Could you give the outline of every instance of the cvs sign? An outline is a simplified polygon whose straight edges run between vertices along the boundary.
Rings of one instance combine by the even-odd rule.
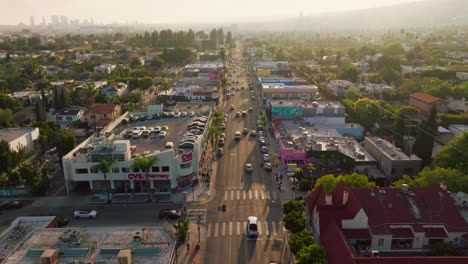
[[[193,157],[193,153],[186,153],[188,154],[183,154],[181,157],[182,162],[184,163],[191,162]]]

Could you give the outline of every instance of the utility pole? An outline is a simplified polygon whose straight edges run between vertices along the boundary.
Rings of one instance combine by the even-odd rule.
[[[201,219],[201,215],[198,215],[197,222],[198,237],[197,250],[200,246],[200,227]]]

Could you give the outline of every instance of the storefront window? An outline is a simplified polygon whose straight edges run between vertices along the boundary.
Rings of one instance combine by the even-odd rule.
[[[134,192],[137,193],[145,193],[149,192],[149,182],[145,180],[144,181],[140,180],[134,180]]]
[[[156,193],[161,192],[170,192],[171,188],[170,180],[154,180],[153,182],[155,191]]]
[[[126,180],[115,180],[114,183],[114,191],[117,193],[129,193],[131,192],[131,188],[130,181]]]
[[[169,166],[162,166],[162,172],[169,172],[170,170],[169,171]]]
[[[76,174],[88,174],[88,169],[86,168],[79,168],[75,170]]]
[[[160,172],[160,167],[156,166],[155,166],[151,168],[152,172]]]
[[[126,173],[130,172],[129,168],[123,167],[122,170],[122,172]]]

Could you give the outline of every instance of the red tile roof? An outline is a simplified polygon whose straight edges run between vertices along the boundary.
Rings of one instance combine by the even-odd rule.
[[[420,101],[427,103],[432,103],[438,101],[446,101],[442,99],[431,95],[419,92],[415,92],[417,93],[410,94],[409,97],[413,98]]]
[[[414,236],[413,232],[411,228],[396,228],[390,227],[392,236],[394,238],[414,238]]]
[[[369,229],[344,229],[342,230],[347,239],[371,239]]]
[[[446,231],[443,227],[438,228],[436,227],[432,227],[428,228],[424,228],[425,233],[425,237],[430,238],[444,238],[448,237],[448,235]]]
[[[88,113],[103,114],[112,114],[115,110],[115,108],[119,105],[111,104],[95,104],[91,106],[91,107],[88,111]]]

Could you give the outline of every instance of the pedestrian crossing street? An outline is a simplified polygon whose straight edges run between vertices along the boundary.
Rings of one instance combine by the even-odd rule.
[[[213,237],[214,238],[218,237],[233,236],[243,236],[247,234],[247,220],[242,222],[230,222],[212,223],[208,224],[207,229],[207,238]],[[272,222],[264,221],[258,221],[258,227],[259,237],[279,236],[284,234],[286,230],[284,227],[282,222],[278,222],[270,221]]]
[[[253,190],[229,189],[225,189],[224,194],[224,200],[228,201],[231,200],[271,200],[276,201],[277,199],[277,195],[275,191],[263,190]]]

